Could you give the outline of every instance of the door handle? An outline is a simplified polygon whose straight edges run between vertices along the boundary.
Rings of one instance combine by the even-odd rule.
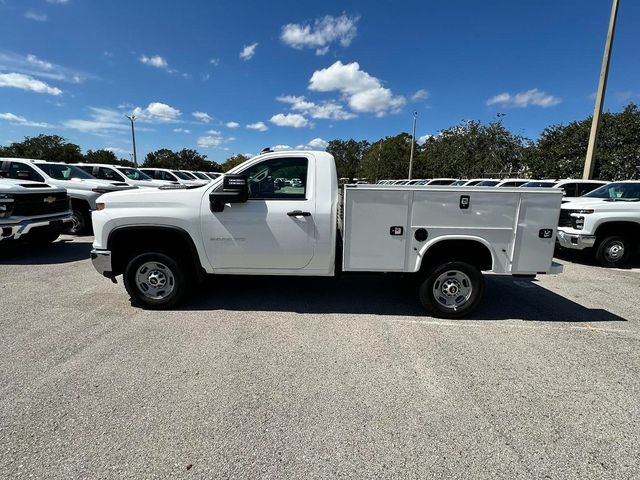
[[[293,211],[287,212],[287,215],[291,217],[295,217],[300,216],[307,217],[311,216],[311,213],[309,212],[299,210],[295,210]]]

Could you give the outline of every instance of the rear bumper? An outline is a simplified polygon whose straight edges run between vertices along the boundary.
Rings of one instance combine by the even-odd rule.
[[[113,280],[114,276],[112,272],[111,251],[107,250],[93,249],[90,254],[90,256],[93,265],[97,272],[104,276]]]
[[[562,230],[558,228],[557,237],[557,241],[560,246],[566,248],[578,250],[582,250],[586,248],[594,247],[597,238],[593,235],[588,235],[569,233]]]
[[[72,222],[71,214],[67,212],[57,215],[33,219],[27,218],[15,223],[0,224],[0,241],[7,239],[17,240],[31,231],[37,228],[48,228],[62,232],[66,228],[70,226]]]

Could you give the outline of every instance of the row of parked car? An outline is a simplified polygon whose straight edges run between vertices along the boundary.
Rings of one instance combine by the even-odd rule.
[[[28,240],[37,243],[48,243],[53,241],[63,232],[79,235],[91,233],[91,212],[96,209],[96,201],[102,194],[122,190],[144,188],[174,189],[201,186],[221,175],[217,173],[155,168],[134,168],[116,165],[92,164],[73,164],[14,158],[0,158],[0,241]]]

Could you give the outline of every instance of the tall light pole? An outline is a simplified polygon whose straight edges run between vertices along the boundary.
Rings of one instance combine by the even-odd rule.
[[[137,156],[135,138],[135,132],[134,123],[137,117],[136,116],[132,114],[133,115],[125,115],[125,117],[129,119],[131,123],[132,138],[133,146],[133,157],[134,163],[137,168],[138,165],[137,160]]]
[[[411,148],[410,159],[409,168],[408,179],[411,180],[412,178],[412,169],[414,153],[415,136],[416,128],[417,111],[413,111],[413,130],[411,142]]]
[[[613,0],[609,27],[605,45],[603,60],[600,74],[598,90],[596,95],[594,111],[587,152],[583,173],[583,179],[589,180],[593,175],[595,164],[595,156],[597,144],[597,139],[599,131],[608,75],[612,47],[619,2],[618,0]]]

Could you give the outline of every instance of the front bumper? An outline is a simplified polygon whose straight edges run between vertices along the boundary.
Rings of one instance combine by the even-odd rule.
[[[557,241],[560,246],[566,248],[580,250],[587,248],[594,247],[597,238],[593,235],[589,235],[570,233],[564,231],[558,228],[557,237]]]
[[[27,218],[15,223],[0,224],[0,241],[7,239],[17,240],[21,237],[28,234],[32,230],[37,228],[48,227],[55,229],[59,229],[60,233],[66,228],[70,226],[72,222],[72,217],[70,213],[64,213],[64,214],[33,219]]]
[[[90,254],[90,256],[93,265],[97,272],[109,279],[115,281],[115,277],[112,272],[111,251],[107,250],[93,249]]]

